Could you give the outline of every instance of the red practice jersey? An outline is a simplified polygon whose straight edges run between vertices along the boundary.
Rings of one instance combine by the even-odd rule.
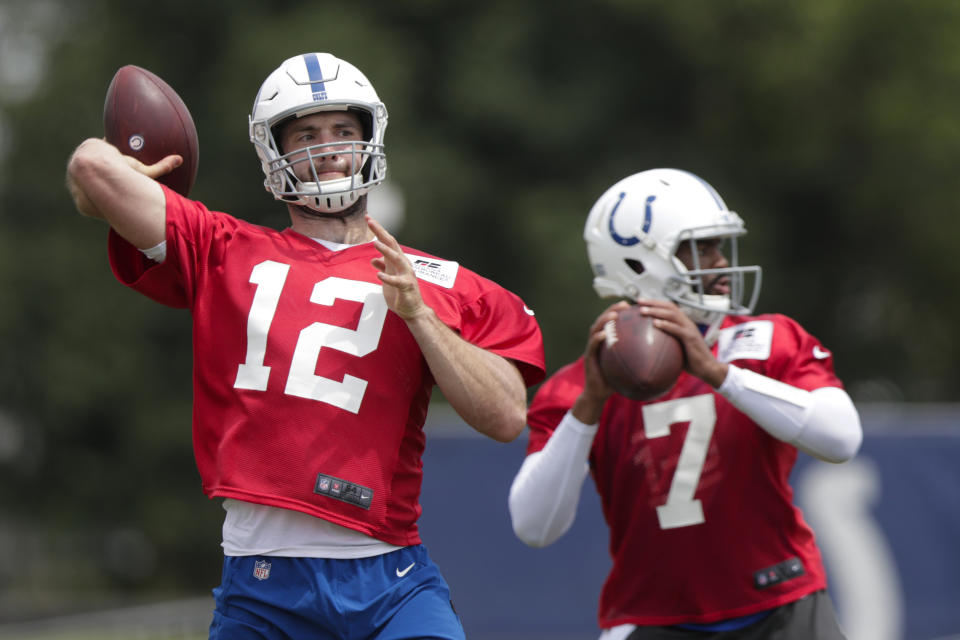
[[[603,587],[599,607],[599,624],[603,629],[622,624],[663,625],[716,621],[750,614],[784,604],[827,586],[822,561],[811,530],[795,506],[788,478],[797,456],[796,448],[771,436],[702,381],[684,372],[669,393],[649,402],[633,401],[615,393],[606,403],[590,455],[590,465],[609,530],[613,565]],[[727,318],[713,351],[718,359],[806,390],[842,384],[834,373],[831,354],[793,320],[781,315]],[[529,412],[530,438],[528,454],[542,449],[554,429],[584,387],[583,359],[558,370],[537,392]]]
[[[118,280],[165,305],[188,308],[193,315],[194,377],[193,445],[205,493],[305,512],[398,546],[420,543],[417,525],[425,437],[423,427],[434,381],[418,345],[403,320],[388,309],[371,259],[381,256],[371,242],[335,252],[292,230],[275,231],[209,209],[166,189],[166,260],[158,265],[111,231],[108,254]],[[544,359],[541,332],[530,311],[516,295],[454,263],[404,248],[415,269],[423,298],[443,322],[468,341],[515,362],[529,385],[543,378]]]

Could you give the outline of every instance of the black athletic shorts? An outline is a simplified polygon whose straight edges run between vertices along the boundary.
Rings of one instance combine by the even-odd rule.
[[[798,600],[775,609],[768,616],[757,622],[741,629],[715,632],[688,630],[664,626],[649,626],[639,627],[628,636],[626,640],[845,640],[830,598],[825,591],[818,591]]]

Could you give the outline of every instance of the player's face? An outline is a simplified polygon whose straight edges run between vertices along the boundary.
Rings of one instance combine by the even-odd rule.
[[[352,175],[358,171],[363,163],[363,155],[359,154],[360,147],[349,143],[362,141],[362,125],[358,116],[345,110],[311,114],[291,121],[283,126],[280,133],[279,144],[283,153],[290,153],[300,149],[322,144],[331,145],[312,151],[313,165],[317,174],[315,179],[310,169],[309,163],[297,162],[293,167],[294,172],[300,180],[305,182],[334,180]],[[302,154],[294,154],[290,159],[291,163],[307,158],[307,151]]]
[[[700,240],[695,243],[683,242],[675,254],[688,269],[714,269],[725,268],[729,266],[727,259],[723,252],[724,244],[722,238]],[[711,277],[710,279],[705,278],[705,289],[704,294],[711,295],[725,295],[730,294],[729,277],[725,275]],[[693,255],[694,243],[696,248],[696,259]]]

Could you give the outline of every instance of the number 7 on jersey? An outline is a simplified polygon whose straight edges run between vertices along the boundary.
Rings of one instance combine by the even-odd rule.
[[[671,483],[666,503],[657,507],[657,513],[661,529],[667,529],[695,525],[705,522],[701,501],[693,498],[703,470],[716,420],[716,412],[713,395],[707,394],[644,405],[642,409],[645,433],[648,439],[669,436],[671,425],[683,422],[690,422]]]

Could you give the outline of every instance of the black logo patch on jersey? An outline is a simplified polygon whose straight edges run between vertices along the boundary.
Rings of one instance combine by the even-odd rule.
[[[331,476],[320,473],[315,484],[314,493],[336,499],[369,510],[374,492],[372,489]]]
[[[787,560],[772,566],[754,572],[754,584],[757,589],[765,589],[797,577],[804,574],[805,570],[802,562],[796,557],[792,557]]]

